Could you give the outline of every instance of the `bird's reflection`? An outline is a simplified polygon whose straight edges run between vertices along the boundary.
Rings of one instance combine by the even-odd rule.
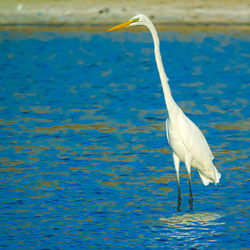
[[[183,248],[187,247],[189,248],[191,247],[196,248],[199,246],[206,247],[211,247],[216,242],[216,238],[221,234],[221,228],[224,224],[223,215],[213,212],[199,212],[195,213],[175,214],[168,218],[160,218],[161,225],[156,227],[152,228],[155,235],[153,242],[151,242],[153,246],[161,246],[164,244]]]
[[[194,223],[199,223],[203,224],[206,223],[204,222],[213,224],[218,223],[215,221],[223,216],[219,214],[214,212],[215,213],[209,212],[198,212],[196,213],[188,213],[181,215],[173,215],[172,217],[166,218],[160,218],[160,222],[161,221],[167,224],[173,224],[177,226],[180,225],[188,225]]]

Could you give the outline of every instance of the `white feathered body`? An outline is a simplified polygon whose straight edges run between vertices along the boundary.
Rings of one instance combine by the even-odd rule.
[[[160,47],[159,40],[156,29],[150,20],[145,16],[139,16],[144,22],[151,32],[153,38],[155,49],[155,57],[158,70],[162,85],[165,101],[169,116],[169,118],[166,122],[166,128],[168,141],[173,150],[174,154],[179,158],[179,160],[184,162],[190,175],[191,167],[192,167],[197,169],[204,184],[207,185],[211,182],[218,183],[221,176],[213,164],[212,160],[214,158],[210,149],[204,136],[197,126],[187,117],[173,99],[167,77],[164,69],[160,52]],[[177,177],[179,180],[179,162],[177,167],[176,165]]]
[[[166,129],[168,142],[176,156],[181,160],[179,161],[185,162],[185,157],[191,157],[191,166],[196,169],[197,169],[204,184],[207,185],[211,182],[218,183],[221,176],[214,165],[212,160],[214,159],[213,155],[204,136],[200,130],[183,112],[176,104],[175,109],[166,121]]]

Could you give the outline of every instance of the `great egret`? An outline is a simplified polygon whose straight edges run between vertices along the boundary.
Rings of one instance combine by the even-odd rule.
[[[168,142],[173,151],[173,159],[176,172],[178,188],[178,205],[177,210],[180,211],[181,201],[180,183],[179,174],[179,167],[180,161],[184,162],[186,166],[189,180],[189,206],[191,211],[193,208],[193,199],[191,185],[191,166],[196,169],[197,169],[204,185],[207,185],[211,182],[218,184],[221,175],[213,164],[213,155],[204,136],[197,126],[187,117],[173,99],[170,88],[168,84],[168,77],[167,77],[164,69],[160,52],[159,40],[157,32],[153,24],[148,17],[143,14],[140,14],[133,17],[127,21],[107,30],[111,31],[130,26],[144,25],[148,28],[152,35],[154,46],[155,58],[160,77],[167,109],[168,113],[168,118],[166,121],[166,133]]]

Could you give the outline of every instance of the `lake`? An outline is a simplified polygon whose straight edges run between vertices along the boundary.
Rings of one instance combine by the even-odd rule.
[[[171,151],[166,139],[165,122],[167,115],[160,81],[154,59],[152,39],[148,32],[132,32],[128,31],[109,33],[78,30],[42,29],[20,29],[0,29],[0,122],[1,126],[0,147],[1,194],[0,215],[0,249],[8,249],[203,249],[245,249],[249,247],[249,106],[249,32],[237,31],[214,32],[193,30],[188,32],[170,30],[159,33],[162,57],[174,99],[187,115],[204,133],[215,157],[214,162],[222,176],[219,185],[204,186],[197,172],[192,170],[192,185],[194,200],[194,210],[189,212],[188,199],[189,195],[187,171],[182,163],[180,172],[182,199],[181,211],[177,213],[177,186]]]

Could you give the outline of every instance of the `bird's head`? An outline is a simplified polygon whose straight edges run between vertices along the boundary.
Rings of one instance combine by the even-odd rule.
[[[148,17],[143,14],[138,14],[127,21],[118,25],[115,26],[109,29],[108,31],[111,31],[119,29],[125,27],[141,25],[146,25],[149,19],[148,18]]]

